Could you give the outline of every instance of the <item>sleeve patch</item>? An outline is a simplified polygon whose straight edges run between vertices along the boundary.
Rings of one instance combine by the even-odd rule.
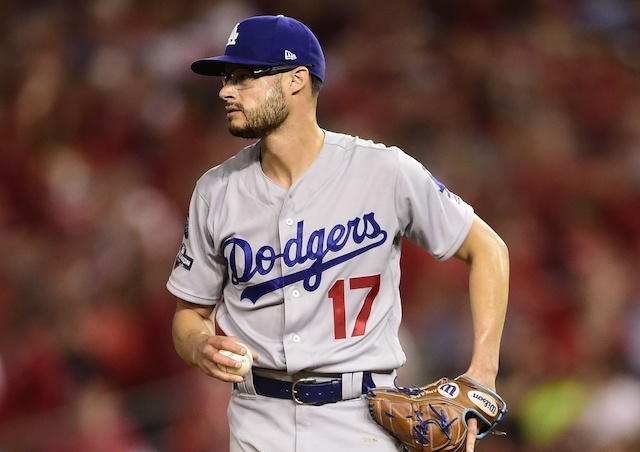
[[[179,251],[174,265],[174,269],[180,266],[184,268],[189,271],[191,270],[194,259],[187,254],[187,249],[186,244],[182,243]]]

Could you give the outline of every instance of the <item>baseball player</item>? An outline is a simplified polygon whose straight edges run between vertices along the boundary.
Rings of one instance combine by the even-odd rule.
[[[312,32],[297,20],[282,16],[256,16],[238,23],[230,33],[224,55],[195,61],[190,68],[198,74],[221,77],[219,96],[224,103],[230,134],[256,140],[232,158],[205,173],[195,185],[181,247],[166,287],[178,298],[172,332],[177,353],[186,361],[217,380],[233,383],[228,415],[231,451],[379,451],[402,450],[399,442],[370,418],[364,395],[369,387],[393,385],[397,370],[406,360],[398,335],[401,320],[400,279],[400,244],[404,236],[443,262],[454,255],[470,265],[470,298],[474,331],[473,356],[465,374],[494,389],[508,292],[508,256],[505,244],[469,205],[439,182],[423,165],[399,149],[322,129],[316,120],[316,102],[325,74],[325,61],[320,44]],[[242,377],[233,372],[236,361],[219,350],[252,355],[252,370]],[[471,419],[466,451],[473,450],[475,425]]]

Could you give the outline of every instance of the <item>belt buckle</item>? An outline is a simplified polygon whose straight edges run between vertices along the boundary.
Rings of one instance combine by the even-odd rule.
[[[315,405],[315,402],[304,402],[297,398],[297,393],[296,386],[299,384],[311,384],[316,383],[316,378],[301,378],[293,382],[292,386],[291,391],[292,400],[296,403],[300,405]]]

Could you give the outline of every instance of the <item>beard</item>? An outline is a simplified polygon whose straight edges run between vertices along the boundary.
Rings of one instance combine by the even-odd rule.
[[[268,135],[276,130],[282,125],[289,115],[289,110],[286,105],[284,92],[281,85],[276,83],[263,104],[251,110],[246,110],[241,106],[237,106],[244,115],[246,120],[243,124],[237,125],[229,122],[229,131],[233,136],[252,139],[261,138]]]

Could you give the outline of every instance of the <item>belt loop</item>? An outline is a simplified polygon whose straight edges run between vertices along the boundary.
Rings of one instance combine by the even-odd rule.
[[[374,385],[374,386],[381,387],[394,387],[397,376],[397,372],[398,371],[394,370],[388,373],[373,373],[373,371],[371,375]]]
[[[362,394],[363,372],[356,372],[352,373],[348,373],[342,374],[342,399],[346,400],[360,397]]]

